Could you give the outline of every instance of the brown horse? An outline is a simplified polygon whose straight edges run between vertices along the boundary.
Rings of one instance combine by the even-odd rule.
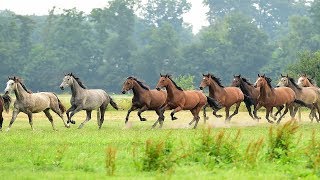
[[[6,110],[4,111],[9,112],[9,107],[11,102],[11,98],[10,97],[7,93],[2,96],[0,94],[0,130],[1,132],[3,121],[3,110]]]
[[[220,79],[209,73],[207,75],[203,74],[203,78],[199,87],[202,91],[205,87],[209,87],[209,97],[210,97],[214,99],[220,103],[222,107],[225,107],[226,116],[225,121],[230,121],[232,117],[238,113],[238,110],[241,103],[244,99],[244,95],[240,89],[236,87],[225,87],[221,84]],[[236,108],[233,114],[229,116],[229,113],[230,107],[235,104],[236,104]],[[220,117],[222,116],[216,114],[217,110],[214,110],[213,113],[216,117]],[[204,109],[204,116],[205,114],[205,107]]]
[[[301,87],[296,84],[293,78],[289,77],[288,75],[284,76],[281,73],[281,78],[278,84],[276,85],[279,87],[288,87],[292,89],[295,93],[296,95],[296,99],[300,100],[307,104],[311,110],[309,117],[313,122],[313,117],[316,117],[317,121],[319,122],[318,118],[317,118],[315,110],[317,110],[317,111],[319,115],[320,109],[319,107],[320,103],[320,95],[317,89],[313,87]],[[301,115],[300,108],[302,106],[296,106],[295,104],[295,113],[298,109],[299,110],[299,114],[298,118],[300,122],[301,119]]]
[[[122,92],[124,95],[127,91],[132,90],[134,95],[132,99],[132,105],[130,109],[128,111],[125,121],[125,123],[127,123],[131,112],[137,109],[139,109],[138,114],[140,121],[146,121],[146,119],[141,117],[141,113],[144,111],[149,110],[155,110],[160,119],[161,113],[160,108],[164,105],[166,101],[167,95],[166,91],[164,91],[150,90],[148,86],[147,86],[136,78],[132,77],[128,77],[124,83],[123,84]]]
[[[172,79],[170,75],[161,75],[160,73],[160,78],[157,84],[156,89],[160,91],[161,88],[165,87],[167,91],[167,96],[166,103],[163,108],[162,106],[162,111],[174,109],[170,114],[173,121],[174,120],[178,119],[173,115],[176,113],[182,110],[190,110],[193,116],[193,120],[188,124],[190,125],[195,121],[194,129],[195,127],[196,129],[199,119],[200,119],[199,114],[199,113],[201,109],[207,102],[210,104],[210,98],[207,98],[201,91],[191,90],[185,91],[175,83]],[[160,127],[162,126],[163,120],[164,119],[160,119],[152,126],[155,127],[159,120],[160,120]]]
[[[314,87],[318,88],[315,84],[311,78],[310,78],[305,74],[301,75],[298,79],[298,83],[297,84],[302,87]]]
[[[244,102],[248,111],[249,115],[254,119],[261,119],[261,118],[257,116],[256,112],[252,111],[254,112],[251,111],[251,106],[255,107],[252,109],[254,110],[255,109],[258,103],[258,98],[260,94],[260,90],[259,88],[255,88],[248,80],[240,75],[234,75],[234,78],[231,86],[238,87],[240,88],[244,95]],[[283,105],[275,108],[279,109],[278,110],[275,114],[274,116],[272,113],[272,109],[270,116],[276,119],[276,117],[281,111],[284,107]]]
[[[269,123],[273,123],[273,121],[269,120],[269,114],[273,107],[282,106],[280,105],[285,105],[285,109],[284,113],[280,116],[277,122],[277,123],[281,123],[280,122],[283,117],[288,111],[290,108],[290,112],[293,108],[293,104],[295,101],[296,97],[295,92],[291,89],[287,87],[272,88],[271,83],[271,79],[267,77],[264,75],[260,76],[258,73],[258,77],[254,85],[255,87],[259,87],[260,89],[260,95],[258,99],[258,104],[255,110],[256,111],[262,107],[262,106],[266,108],[266,118]],[[291,116],[292,118],[292,114],[291,112]]]

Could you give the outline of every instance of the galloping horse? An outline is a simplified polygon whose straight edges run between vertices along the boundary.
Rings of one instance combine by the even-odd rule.
[[[170,75],[161,75],[160,73],[160,78],[157,84],[156,89],[160,91],[161,88],[165,87],[167,91],[167,97],[165,105],[161,109],[161,111],[175,109],[170,113],[172,121],[177,119],[174,115],[175,113],[180,111],[183,110],[190,110],[193,116],[193,120],[188,124],[191,125],[194,121],[195,123],[194,128],[196,128],[199,120],[200,119],[199,114],[200,111],[203,106],[207,103],[212,107],[216,107],[218,106],[214,100],[209,97],[206,97],[201,91],[191,90],[185,91],[175,83],[172,79]],[[164,117],[161,117],[154,123],[153,127],[155,127],[159,121],[160,124],[160,128],[162,126]],[[162,115],[163,116],[163,112]]]
[[[82,110],[86,110],[87,117],[86,117],[85,121],[80,124],[79,129],[83,127],[91,118],[92,110],[98,110],[97,114],[98,126],[100,130],[104,121],[104,117],[105,111],[109,103],[110,103],[112,107],[118,110],[117,104],[111,98],[104,90],[100,89],[87,89],[80,80],[74,74],[70,73],[65,75],[61,84],[60,87],[63,91],[67,87],[71,87],[72,96],[70,102],[71,106],[66,112],[68,119],[67,123],[71,122],[72,124],[76,123],[71,119],[74,114]]]
[[[296,96],[293,90],[287,87],[285,87],[273,88],[271,84],[271,79],[267,77],[264,75],[260,76],[258,73],[258,77],[254,85],[256,87],[260,88],[260,95],[258,99],[258,103],[256,108],[255,111],[256,111],[262,107],[262,106],[266,108],[266,118],[269,123],[273,123],[273,121],[269,120],[269,114],[271,111],[273,107],[282,106],[280,105],[285,105],[285,109],[284,113],[280,116],[277,122],[279,124],[284,115],[289,111],[289,107],[291,111],[293,107],[293,104],[295,101]],[[292,112],[291,115],[292,117]]]
[[[7,130],[8,132],[20,112],[22,112],[28,115],[29,123],[33,131],[33,125],[32,114],[37,113],[43,111],[51,123],[53,129],[55,130],[55,125],[54,127],[53,119],[50,113],[50,109],[54,111],[58,115],[60,116],[65,126],[65,127],[69,128],[69,125],[64,121],[63,116],[64,111],[65,113],[65,108],[58,98],[55,94],[51,92],[47,92],[33,93],[27,89],[20,78],[13,76],[15,77],[9,77],[5,90],[6,94],[14,91],[16,98],[14,104],[14,108],[11,121]]]
[[[139,109],[138,114],[140,121],[146,121],[146,119],[141,117],[141,113],[146,110],[155,110],[160,119],[161,111],[161,107],[165,104],[167,96],[167,95],[166,91],[150,90],[148,86],[147,86],[136,78],[132,77],[128,77],[124,83],[123,84],[122,92],[124,95],[127,91],[132,90],[134,95],[132,99],[132,105],[130,109],[128,110],[127,115],[125,121],[125,123],[127,123],[129,118],[129,114],[133,111],[137,109]]]
[[[305,74],[301,75],[298,79],[298,83],[297,84],[302,87],[313,87],[318,88],[314,83],[312,79],[310,78]]]
[[[281,73],[281,78],[278,84],[276,85],[279,87],[288,87],[292,89],[295,93],[296,95],[296,99],[299,100],[303,101],[304,103],[309,105],[309,107],[311,110],[309,117],[312,121],[313,119],[313,115],[315,116],[318,122],[320,122],[319,121],[315,113],[315,110],[317,110],[319,115],[320,110],[319,107],[320,99],[320,95],[317,90],[317,89],[310,87],[301,87],[296,84],[293,78],[289,77],[288,75],[284,76]],[[301,118],[300,106],[296,106],[295,109],[295,113],[299,108],[299,113],[298,118],[300,122]]]
[[[3,110],[6,110],[4,111],[9,112],[9,108],[11,101],[11,99],[9,95],[8,94],[7,92],[6,95],[5,93],[2,97],[0,94],[0,131],[2,130],[3,118]]]
[[[238,113],[238,110],[241,103],[244,99],[244,95],[240,89],[236,87],[225,87],[221,84],[220,79],[209,73],[207,75],[203,74],[203,78],[199,87],[202,91],[205,87],[209,86],[209,97],[213,98],[214,99],[223,107],[225,107],[226,116],[225,121],[230,121],[232,117]],[[230,107],[235,104],[236,104],[236,108],[233,114],[229,116],[229,113]],[[214,110],[213,113],[216,117],[220,117],[222,116],[216,114],[217,110]],[[204,116],[205,114],[205,107],[204,109]]]

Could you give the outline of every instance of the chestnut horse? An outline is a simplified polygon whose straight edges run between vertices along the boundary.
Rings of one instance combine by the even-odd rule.
[[[0,94],[0,130],[1,132],[3,121],[3,110],[6,110],[4,111],[9,112],[9,108],[11,101],[11,99],[9,95],[8,94],[7,92],[6,95],[5,93],[2,97]]]
[[[236,87],[225,87],[221,84],[220,79],[209,73],[207,75],[203,74],[203,78],[199,87],[202,91],[205,87],[209,87],[209,97],[210,97],[214,99],[220,103],[222,107],[225,107],[226,116],[225,121],[230,121],[232,117],[238,113],[238,110],[241,103],[244,99],[244,95],[240,89]],[[236,104],[236,108],[233,114],[229,116],[229,113],[230,107],[235,104]],[[217,110],[214,110],[213,113],[216,117],[220,117],[222,116],[216,114]],[[205,107],[204,109],[204,116],[205,114]]]
[[[317,118],[315,110],[317,110],[317,111],[319,115],[320,109],[319,110],[320,100],[320,95],[317,89],[316,89],[312,87],[301,87],[296,84],[293,78],[289,77],[288,75],[284,76],[281,73],[281,78],[278,84],[277,83],[277,87],[288,87],[292,89],[295,93],[296,95],[296,99],[300,100],[307,104],[311,110],[310,115],[309,113],[309,117],[313,122],[313,117],[316,117],[317,121],[319,122],[318,118]],[[298,118],[300,122],[301,120],[301,114],[300,107],[302,106],[295,106],[295,113],[298,109],[299,111],[299,113]]]
[[[291,89],[287,87],[272,88],[271,83],[271,79],[267,77],[264,75],[260,76],[258,73],[258,77],[254,85],[256,87],[260,88],[260,95],[258,99],[258,103],[256,108],[255,111],[256,111],[262,107],[262,106],[266,108],[266,118],[269,123],[273,123],[273,121],[269,120],[269,114],[273,107],[282,106],[280,105],[285,105],[285,109],[284,113],[280,116],[277,122],[277,123],[281,123],[280,122],[283,117],[288,111],[288,110],[292,111],[294,102],[301,103],[300,101],[296,101],[296,97],[295,92]],[[290,112],[292,118],[293,114],[294,113]]]
[[[312,79],[310,78],[305,74],[301,75],[298,79],[298,83],[297,84],[302,87],[313,87],[318,88],[314,83]]]
[[[182,110],[190,110],[193,116],[193,120],[188,124],[190,125],[194,122],[196,123],[195,124],[193,128],[196,128],[200,118],[199,113],[201,109],[204,105],[208,103],[211,106],[217,107],[220,105],[217,105],[215,101],[211,98],[210,97],[206,97],[201,91],[191,90],[187,90],[185,91],[175,83],[172,79],[170,75],[161,75],[160,73],[160,78],[157,84],[156,89],[160,91],[161,88],[165,87],[167,91],[167,95],[166,104],[161,108],[163,113],[166,109],[167,110],[175,109],[170,113],[172,121],[178,119],[173,115],[176,113]],[[160,126],[161,128],[163,121],[163,117],[161,120],[161,117],[158,121],[157,120],[153,126],[154,128],[160,119]]]
[[[248,80],[240,75],[234,75],[234,78],[231,86],[238,87],[240,88],[244,95],[244,102],[248,111],[249,115],[254,119],[261,119],[261,118],[257,116],[256,112],[253,111],[252,113],[251,108],[251,106],[253,106],[253,110],[255,109],[258,103],[258,98],[260,94],[260,90],[259,88],[255,88]],[[270,116],[276,119],[276,117],[281,111],[284,107],[283,105],[275,108],[279,109],[278,110],[275,114],[274,116],[272,113],[272,109]]]
[[[131,112],[137,109],[139,109],[138,114],[140,121],[146,121],[146,119],[141,117],[141,113],[144,111],[149,110],[155,110],[160,119],[161,115],[161,110],[160,112],[161,107],[165,104],[167,95],[166,91],[164,91],[150,90],[148,86],[147,86],[136,78],[132,77],[128,77],[124,83],[123,84],[122,92],[124,95],[127,91],[132,90],[133,92],[132,104],[130,109],[128,110],[125,122],[126,123],[128,122],[129,116]]]

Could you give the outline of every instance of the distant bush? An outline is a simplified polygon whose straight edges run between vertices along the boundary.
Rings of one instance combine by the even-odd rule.
[[[179,76],[174,79],[175,81],[182,89],[187,90],[193,90],[195,89],[194,84],[194,76],[190,75],[181,75]]]

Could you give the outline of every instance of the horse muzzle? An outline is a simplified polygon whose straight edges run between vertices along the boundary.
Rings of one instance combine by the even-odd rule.
[[[126,90],[125,92],[123,89],[122,94],[126,94]]]
[[[64,87],[62,86],[59,87],[61,88],[59,89],[64,90]]]

